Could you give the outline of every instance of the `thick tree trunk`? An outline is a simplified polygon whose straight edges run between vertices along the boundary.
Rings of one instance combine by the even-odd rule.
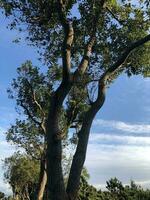
[[[65,200],[65,188],[63,178],[63,176],[61,164],[61,141],[50,141],[53,139],[48,137],[48,145],[49,147],[47,151],[48,165],[48,171],[47,169],[48,175],[48,193],[49,199],[54,200]]]
[[[45,188],[47,181],[47,174],[46,169],[47,171],[47,166],[46,159],[43,160],[42,158],[40,165],[40,173],[39,182],[39,186],[38,191],[37,200],[43,200],[44,192],[45,192]]]
[[[50,106],[49,114],[47,122],[46,132],[47,138],[47,163],[48,191],[48,196],[49,200],[67,200],[67,195],[65,190],[65,186],[63,177],[62,164],[61,166],[62,156],[62,138],[63,134],[61,130],[59,128],[59,123],[61,112],[61,110],[62,104],[71,87],[72,86],[67,83],[62,83],[51,99]]]

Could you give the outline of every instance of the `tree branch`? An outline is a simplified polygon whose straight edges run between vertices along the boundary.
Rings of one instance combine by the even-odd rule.
[[[115,14],[111,11],[112,10],[107,7],[105,7],[107,10],[112,16],[120,25],[124,25],[124,22],[126,21],[118,19]]]
[[[96,32],[94,32],[89,41],[85,49],[84,55],[82,59],[80,65],[79,63],[78,70],[79,74],[84,74],[84,73],[86,70],[88,66],[90,58],[92,52],[92,48],[96,40],[96,36],[95,38]]]
[[[111,67],[107,69],[105,73],[101,76],[100,80],[103,81],[107,81],[107,80],[111,74],[115,72],[119,67],[123,65],[126,60],[129,56],[132,51],[142,45],[145,44],[145,43],[150,41],[150,34],[144,37],[145,38],[140,39],[135,42],[134,42],[129,46],[128,46],[124,52],[120,57]]]
[[[43,110],[40,104],[39,104],[39,102],[37,101],[37,99],[36,99],[36,94],[35,94],[35,91],[33,90],[33,88],[32,88],[33,100],[37,107],[38,107],[44,118],[45,117],[45,112]],[[32,86],[31,86],[32,87]]]
[[[70,73],[71,63],[71,47],[73,42],[74,36],[74,31],[72,23],[71,19],[70,21],[69,19],[66,23],[64,30],[65,36],[63,43],[62,50],[62,54],[63,70],[63,80],[69,80]]]
[[[41,123],[35,119],[35,118],[30,112],[28,108],[24,105],[22,100],[18,101],[20,102],[20,107],[21,105],[22,109],[23,107],[26,112],[29,118],[36,124],[40,126],[41,126]]]
[[[62,47],[62,54],[63,70],[63,80],[69,80],[71,64],[71,48],[73,41],[74,37],[74,33],[73,24],[72,20],[66,18],[65,9],[65,5],[62,0],[58,0],[58,11],[59,19],[64,30],[64,39]]]
[[[78,67],[78,73],[80,74],[84,74],[84,73],[86,70],[88,66],[89,62],[92,52],[93,45],[95,44],[96,38],[96,33],[99,20],[100,15],[105,2],[105,0],[101,0],[97,5],[97,7],[100,9],[97,9],[94,16],[93,17],[93,28],[92,33],[88,42],[85,48],[84,54],[82,59]]]
[[[31,83],[26,79],[27,82],[32,94],[33,101],[37,107],[40,111],[42,115],[41,118],[41,123],[40,121],[38,125],[41,127],[41,128],[46,135],[45,121],[46,117],[44,110],[43,110],[41,105],[40,104],[37,100],[36,95]]]

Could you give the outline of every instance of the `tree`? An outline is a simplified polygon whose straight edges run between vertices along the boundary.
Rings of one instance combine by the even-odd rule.
[[[112,179],[107,182],[107,184],[106,188],[110,191],[113,196],[114,199],[119,200],[128,200],[128,196],[127,195],[124,187],[120,181],[116,178]]]
[[[18,153],[17,153],[10,157],[5,159],[4,167],[5,166],[6,168],[4,169],[7,169],[4,175],[5,175],[5,179],[8,181],[11,186],[13,190],[14,199],[20,199],[22,200],[27,199],[29,200],[34,198],[37,188],[39,171],[39,163],[30,157],[26,155],[22,155]]]
[[[10,28],[19,28],[19,30],[27,29],[29,34],[27,38],[29,42],[38,47],[41,54],[46,64],[52,66],[57,65],[62,71],[62,78],[60,83],[55,89],[49,100],[48,116],[46,119],[46,135],[47,147],[46,152],[48,180],[49,199],[56,200],[76,199],[79,187],[81,172],[84,164],[90,129],[94,118],[97,113],[104,104],[106,88],[119,76],[119,74],[125,72],[129,76],[138,74],[142,74],[147,77],[150,71],[149,48],[150,35],[149,32],[149,19],[150,15],[148,7],[149,5],[148,1],[138,0],[136,5],[133,1],[124,0],[120,1],[114,0],[109,1],[105,0],[77,0],[65,1],[59,0],[55,1],[49,0],[44,1],[34,0],[27,1],[9,0],[2,0],[1,7],[4,9],[6,16],[13,16]],[[75,154],[73,158],[68,181],[66,189],[65,187],[61,163],[62,159],[62,140],[65,134],[59,123],[62,115],[61,111],[65,103],[66,98],[74,87],[79,88],[82,84],[86,92],[89,105],[82,118],[81,125],[77,134],[78,138],[77,146]],[[62,59],[62,64],[59,60]]]

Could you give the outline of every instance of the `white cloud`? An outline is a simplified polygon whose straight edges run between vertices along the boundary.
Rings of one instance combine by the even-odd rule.
[[[0,190],[2,192],[9,196],[9,195],[12,195],[12,191],[10,187],[10,185],[4,182],[2,179],[0,180]],[[0,177],[1,178],[1,177]]]
[[[109,133],[94,133],[90,135],[90,139],[88,148],[87,159],[85,164],[87,167],[91,176],[90,182],[97,187],[104,189],[104,185],[106,185],[106,181],[113,177],[117,177],[120,180],[125,184],[129,184],[130,180],[134,180],[138,184],[146,188],[150,188],[150,144],[150,137],[148,137],[150,133],[150,125],[146,124],[132,124],[119,121],[97,119],[94,121],[94,125],[99,126],[103,129],[108,127]]]
[[[5,194],[9,195],[11,194],[11,190],[9,184],[6,183],[2,180],[4,179],[3,175],[4,171],[3,166],[3,162],[5,158],[10,156],[14,153],[15,149],[15,148],[16,147],[12,146],[5,141],[3,140],[1,140],[0,143],[0,191],[4,192]]]
[[[115,146],[114,144],[106,145],[101,145],[94,143],[90,143],[88,147],[87,159],[85,164],[91,176],[90,183],[91,183],[97,186],[97,185],[101,185],[101,186],[105,185],[108,180],[113,177],[117,177],[120,180],[125,184],[130,182],[130,180],[133,180],[138,183],[142,185],[147,185],[149,180],[150,180],[150,147],[148,146],[135,146],[123,145]]]
[[[0,156],[0,161],[6,157],[10,156],[11,154],[12,156],[13,151],[14,153],[15,148],[16,147],[9,144],[5,141],[0,141],[0,153],[1,151]]]
[[[99,133],[93,134],[95,133],[91,134],[90,138],[90,142],[95,143],[101,143],[110,144],[127,145],[143,146],[147,145],[150,146],[150,137],[146,137],[138,136],[139,137],[134,136],[118,135],[111,134],[105,133],[101,133],[97,134]]]
[[[91,175],[90,183],[94,184],[97,187],[103,189],[109,179],[113,177],[117,177],[120,180],[125,184],[129,184],[130,180],[134,180],[138,184],[145,188],[150,188],[150,143],[150,137],[148,137],[150,133],[150,125],[138,123],[132,124],[120,121],[106,120],[98,119],[94,121],[94,125],[101,127],[101,130],[105,128],[109,129],[109,133],[99,132],[101,133],[91,133],[90,138],[88,149],[87,157],[85,165],[86,165]]]
[[[134,124],[126,123],[121,121],[117,121],[109,120],[111,121],[106,120],[98,119],[94,121],[94,125],[98,125],[103,127],[107,127],[115,129],[126,132],[135,133],[150,133],[150,125],[146,124]]]

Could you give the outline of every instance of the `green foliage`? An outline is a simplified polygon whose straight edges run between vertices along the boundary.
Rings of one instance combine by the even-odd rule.
[[[49,104],[48,104],[48,100],[52,92],[52,85],[49,79],[48,74],[44,75],[43,73],[40,73],[39,68],[32,65],[31,61],[26,61],[22,66],[17,69],[17,73],[18,75],[17,79],[13,79],[12,85],[12,88],[8,90],[9,97],[16,100],[17,104],[17,106],[19,106],[24,108],[24,114],[29,118],[31,118],[31,116],[34,116],[36,120],[40,122],[41,118],[41,112],[42,112],[36,103],[36,101],[41,105],[44,112],[46,112],[48,109]],[[29,117],[28,113],[29,109],[31,114]],[[45,105],[46,100],[47,102]]]
[[[116,178],[114,178],[107,182],[107,186],[106,187],[110,193],[111,193],[114,200],[116,199],[117,200],[127,200],[127,195],[125,189],[120,181]]]
[[[96,188],[92,187],[94,186],[89,185],[85,178],[83,177],[81,177],[80,187],[78,195],[78,200],[102,200],[102,194],[99,192],[97,192]]]
[[[10,185],[11,185],[13,192],[14,195],[19,195],[21,198],[34,195],[34,194],[36,191],[36,187],[38,182],[39,170],[39,162],[34,160],[30,157],[26,155],[18,154],[20,153],[15,153],[14,155],[10,157],[5,159],[4,165],[5,169],[5,175],[4,173],[5,178]]]
[[[80,188],[79,192],[79,196],[78,199],[81,200],[149,200],[150,198],[150,190],[143,190],[140,186],[136,185],[133,181],[131,181],[130,185],[123,186],[123,185],[117,178],[113,178],[108,181],[106,187],[108,190],[109,191],[104,191],[98,190],[92,186],[88,184],[88,182],[83,178],[81,178]]]
[[[0,192],[0,200],[4,199],[5,195],[3,192]]]
[[[97,86],[97,82],[94,82],[93,85],[87,83],[92,80],[98,80],[103,73],[113,64],[124,51],[128,45],[148,34],[149,28],[149,19],[150,15],[148,2],[139,0],[136,5],[133,1],[124,0],[120,1],[114,0],[106,1],[102,12],[99,13],[100,8],[97,0],[74,0],[70,1],[63,1],[65,10],[64,15],[73,21],[74,35],[74,39],[71,52],[71,59],[72,71],[79,64],[88,40],[92,34],[93,28],[96,32],[96,42],[92,50],[88,71],[84,76],[79,78],[79,83],[75,83],[67,97],[66,104],[61,110],[60,125],[61,129],[66,133],[65,136],[67,136],[68,130],[72,125],[78,129],[82,123],[82,120],[91,103],[89,97],[96,98]],[[48,0],[44,1],[36,0],[19,1],[17,0],[1,0],[0,6],[5,14],[10,17],[10,28],[17,28],[21,31],[28,30],[27,39],[29,43],[39,48],[40,55],[49,66],[48,70],[45,74],[40,72],[39,67],[33,67],[31,62],[27,61],[17,70],[18,78],[13,80],[12,87],[8,92],[10,97],[15,99],[18,107],[27,118],[16,120],[16,125],[11,127],[7,134],[7,140],[19,145],[29,151],[34,152],[33,149],[40,150],[36,147],[42,145],[44,136],[43,130],[40,125],[45,123],[50,105],[50,98],[58,87],[62,79],[62,68],[60,62],[62,55],[62,42],[64,37],[64,33],[60,23],[60,18],[56,1]],[[149,50],[150,44],[148,43],[134,51],[117,71],[110,78],[110,82],[114,79],[124,70],[128,76],[141,73],[145,76],[149,76],[150,68]],[[97,29],[91,26],[95,21],[96,15],[100,16],[97,25]],[[73,11],[76,6],[77,12]]]
[[[17,110],[20,115],[20,119],[16,119],[15,125],[12,125],[6,133],[6,137],[7,141],[12,142],[18,146],[24,148],[28,154],[34,157],[39,159],[43,153],[45,146],[44,142],[45,134],[43,127],[45,126],[45,120],[47,116],[48,112],[49,104],[49,99],[52,92],[53,92],[51,80],[47,74],[40,73],[38,67],[34,67],[30,61],[26,61],[21,67],[17,69],[18,77],[12,81],[11,88],[8,89],[8,93],[10,98],[16,100],[17,106]]]
[[[149,33],[149,21],[150,17],[149,6],[149,1],[145,0],[138,0],[136,4],[135,1],[121,0],[123,1],[112,0],[110,1],[106,1],[103,11],[100,15],[98,25],[96,32],[96,44],[94,45],[93,52],[90,63],[90,71],[95,77],[99,77],[104,70],[109,68],[112,63],[114,63],[119,56],[129,44],[143,37]],[[10,28],[17,28],[21,31],[27,30],[29,33],[27,37],[29,43],[39,47],[39,52],[46,62],[56,64],[60,63],[61,53],[61,49],[63,38],[63,33],[58,14],[58,6],[56,2],[51,0],[42,1],[38,0],[34,1],[2,0],[1,6],[7,17],[12,15]],[[63,1],[64,3],[65,17],[70,18],[73,22],[75,36],[72,48],[72,68],[76,67],[79,63],[84,51],[85,46],[93,30],[91,26],[94,22],[95,18],[93,16],[99,12],[100,8],[97,0],[91,0],[93,1],[85,0],[82,1],[78,0],[74,0],[70,1]],[[124,63],[127,75],[145,73],[149,70],[150,62],[148,58],[149,54],[149,43],[141,47],[129,56],[129,62]],[[74,11],[73,7],[77,7],[77,11]]]

